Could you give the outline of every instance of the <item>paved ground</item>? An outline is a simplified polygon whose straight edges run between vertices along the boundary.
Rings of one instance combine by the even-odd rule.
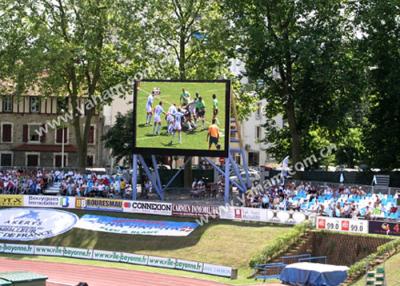
[[[48,282],[48,286],[74,286],[81,282],[86,282],[91,286],[172,286],[220,286],[225,285],[219,283],[202,280],[186,278],[154,273],[107,268],[59,263],[42,262],[0,258],[0,271],[30,271],[43,274],[49,277]],[[268,284],[267,286],[277,286],[281,284]]]

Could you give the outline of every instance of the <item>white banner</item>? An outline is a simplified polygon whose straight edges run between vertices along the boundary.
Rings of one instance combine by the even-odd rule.
[[[1,244],[0,249],[1,250],[0,252],[12,254],[34,254],[34,246],[30,245],[22,244],[10,244],[4,243],[6,244]]]
[[[237,207],[221,206],[219,209],[220,217],[221,219],[236,220],[248,221],[267,222],[285,224],[297,224],[302,222],[306,220],[306,215],[300,212],[290,211],[284,211],[267,209],[257,208],[249,208]]]
[[[75,208],[75,197],[50,196],[49,196],[28,195],[24,196],[24,206],[27,207],[35,207],[56,208]]]
[[[92,249],[73,248],[71,247],[64,247],[64,248],[63,256],[66,257],[81,258],[86,259],[92,259],[93,251]]]
[[[198,223],[192,222],[159,221],[152,220],[134,219],[105,216],[86,214],[80,218],[79,222],[76,225],[77,228],[86,229],[88,230],[122,234],[141,235],[162,236],[187,236],[198,227]]]
[[[317,217],[316,226],[317,229],[332,231],[344,232],[359,233],[368,233],[369,226],[368,221],[364,220],[359,220],[340,218],[327,217],[323,217],[319,216],[321,217]]]
[[[230,267],[199,262],[172,258],[151,256],[136,254],[113,251],[109,251],[89,249],[55,246],[27,245],[29,244],[12,244],[0,243],[0,253],[18,254],[25,255],[57,256],[60,257],[71,257],[83,259],[117,262],[132,264],[145,265],[164,268],[174,269],[207,274],[228,277],[232,278],[233,269]]]
[[[186,260],[177,259],[176,262],[175,268],[181,270],[189,271],[193,272],[197,272],[201,273],[203,270],[203,263],[199,262],[195,262]]]
[[[203,273],[210,274],[214,275],[227,277],[231,277],[232,273],[232,268],[223,266],[210,264],[204,263],[203,266]]]
[[[140,255],[127,253],[121,253],[121,258],[120,262],[131,264],[147,265],[148,263],[148,256],[144,255]]]
[[[4,209],[0,210],[0,240],[25,241],[29,241],[49,238],[69,231],[77,223],[78,219],[77,215],[63,211],[58,210],[46,209],[22,208],[14,208],[12,209]]]
[[[119,262],[121,259],[121,254],[120,252],[112,251],[94,250],[93,251],[93,259],[96,260],[110,261]]]
[[[147,214],[158,215],[171,216],[172,214],[172,204],[170,203],[157,202],[137,201],[124,201],[123,206],[123,211],[126,212],[130,213]]]
[[[165,258],[161,257],[149,256],[148,259],[148,265],[151,266],[159,267],[164,268],[169,268],[174,269],[176,264],[176,259],[172,258]]]

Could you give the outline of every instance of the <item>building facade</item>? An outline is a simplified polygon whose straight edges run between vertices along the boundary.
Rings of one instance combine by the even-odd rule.
[[[75,132],[71,125],[65,124],[64,127],[52,128],[47,125],[47,133],[43,131],[41,137],[37,132],[42,127],[46,127],[46,122],[55,120],[62,115],[62,111],[69,108],[68,98],[57,96],[44,97],[40,96],[24,96],[4,95],[0,97],[0,167],[60,167],[73,168],[77,166],[77,149],[75,137]],[[104,128],[104,120],[101,115],[97,114],[92,118],[88,140],[88,146],[87,167],[104,167],[104,145],[101,139]],[[84,106],[87,98],[81,98],[79,101],[80,106]],[[64,163],[62,159],[64,153]]]
[[[256,111],[251,114],[248,119],[241,123],[241,134],[243,143],[246,153],[249,166],[258,166],[270,163],[274,163],[276,160],[271,155],[267,153],[266,149],[269,145],[264,141],[265,135],[265,130],[264,126],[266,122],[265,114],[264,110],[265,110],[267,104],[266,100],[262,100],[257,103],[257,107]],[[281,115],[277,116],[274,119],[278,127],[282,128],[284,123]]]

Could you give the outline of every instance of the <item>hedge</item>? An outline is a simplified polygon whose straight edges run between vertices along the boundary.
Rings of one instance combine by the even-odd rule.
[[[249,265],[253,267],[257,264],[262,264],[273,259],[286,252],[295,244],[299,242],[301,236],[308,232],[311,228],[311,224],[309,221],[299,224],[294,227],[287,233],[276,238],[273,243],[269,245],[262,250],[260,254],[258,254],[251,258]]]

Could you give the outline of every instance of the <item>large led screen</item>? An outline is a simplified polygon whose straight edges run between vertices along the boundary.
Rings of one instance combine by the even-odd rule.
[[[184,155],[218,157],[228,157],[229,135],[230,81],[226,80],[206,81],[182,81],[160,80],[143,80],[135,82],[134,93],[134,154]]]

